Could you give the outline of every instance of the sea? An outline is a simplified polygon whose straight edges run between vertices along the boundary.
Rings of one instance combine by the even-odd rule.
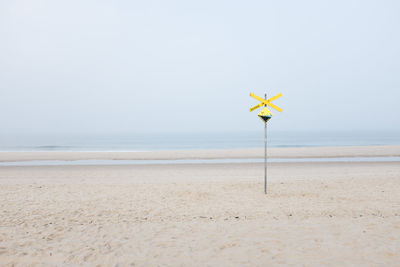
[[[4,134],[0,134],[0,151],[142,151],[175,150],[220,149],[264,148],[264,130],[259,131],[247,132],[189,133],[149,133],[97,134]],[[324,132],[312,131],[308,132],[304,131],[300,132],[290,131],[273,131],[268,132],[267,141],[268,147],[314,147],[337,146],[355,146],[400,145],[400,132],[392,131],[350,131]]]

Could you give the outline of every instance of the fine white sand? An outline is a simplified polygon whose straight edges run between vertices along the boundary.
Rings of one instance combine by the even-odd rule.
[[[398,266],[400,261],[400,162],[355,162],[341,163],[269,163],[269,195],[263,194],[263,164],[256,163],[96,166],[46,166],[0,167],[0,266],[240,266],[294,265],[299,266]],[[370,147],[345,150],[346,156],[396,155],[398,147]],[[2,161],[42,159],[54,154],[16,153],[1,153]],[[290,149],[294,155],[335,156],[343,149]],[[156,159],[176,153],[188,153],[195,158],[202,156],[192,152],[152,152]],[[87,154],[59,152],[66,159],[86,159]],[[232,158],[232,151],[216,151],[217,157]],[[247,151],[235,150],[237,156],[245,159]],[[124,159],[126,155],[114,153],[112,158]],[[212,156],[212,151],[199,151],[201,155],[208,153]]]

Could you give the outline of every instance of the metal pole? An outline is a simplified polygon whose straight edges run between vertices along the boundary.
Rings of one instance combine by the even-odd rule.
[[[264,141],[265,145],[264,166],[264,184],[265,194],[267,194],[267,122],[265,122],[265,136]],[[265,101],[267,98],[267,94],[265,94]]]

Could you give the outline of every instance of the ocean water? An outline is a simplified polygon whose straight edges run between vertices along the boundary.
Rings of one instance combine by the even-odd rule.
[[[206,133],[164,133],[140,134],[136,133],[128,134],[60,134],[10,135],[0,134],[0,151],[139,151],[172,150],[215,149],[260,148],[264,147],[264,130],[256,132]],[[307,147],[330,146],[356,146],[379,145],[400,145],[400,132],[366,132],[360,131],[344,132],[275,132],[268,132],[268,147]]]

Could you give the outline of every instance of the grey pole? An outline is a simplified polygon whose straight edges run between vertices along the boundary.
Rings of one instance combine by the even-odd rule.
[[[264,140],[265,146],[265,153],[264,158],[265,156],[264,163],[264,184],[265,194],[267,194],[267,122],[265,122],[265,136]],[[265,94],[265,100],[267,100],[267,94]]]

